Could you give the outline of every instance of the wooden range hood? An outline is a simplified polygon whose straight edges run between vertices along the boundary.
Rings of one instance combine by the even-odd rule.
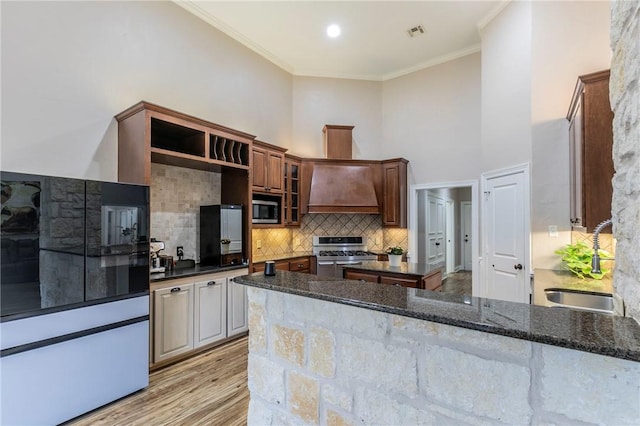
[[[326,159],[315,160],[307,165],[312,167],[310,183],[307,213],[345,213],[380,214],[382,210],[381,205],[381,166],[379,162],[372,161],[352,160],[352,130],[354,126],[348,126],[326,125],[323,129],[326,155]]]

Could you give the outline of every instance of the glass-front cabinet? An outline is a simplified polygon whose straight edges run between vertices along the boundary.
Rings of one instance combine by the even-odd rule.
[[[285,190],[284,203],[284,221],[286,226],[299,226],[300,224],[300,168],[301,163],[299,159],[288,155],[285,156],[284,179],[284,186]]]

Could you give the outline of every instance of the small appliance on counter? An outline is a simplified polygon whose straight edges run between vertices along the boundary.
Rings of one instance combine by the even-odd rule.
[[[151,258],[150,267],[150,273],[165,272],[165,266],[161,266],[160,261],[160,256],[159,252],[165,249],[165,244],[161,241],[157,241],[152,238],[150,243],[150,254]]]
[[[205,266],[222,266],[237,265],[243,263],[243,246],[242,242],[243,228],[243,216],[242,205],[237,205],[213,205],[200,207],[200,265]]]

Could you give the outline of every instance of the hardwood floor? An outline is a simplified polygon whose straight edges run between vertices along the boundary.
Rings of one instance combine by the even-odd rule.
[[[107,426],[124,425],[142,425],[146,426],[165,425],[246,425],[249,400],[247,381],[248,338],[246,336],[181,362],[150,373],[150,385],[144,390],[66,423],[75,426],[103,425]]]
[[[472,295],[472,279],[470,271],[460,271],[450,275],[445,279],[443,281],[442,292],[444,293],[460,295]]]

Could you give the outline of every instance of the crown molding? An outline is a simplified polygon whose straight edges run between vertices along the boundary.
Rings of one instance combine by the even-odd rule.
[[[294,70],[292,66],[258,44],[252,41],[245,36],[206,11],[191,0],[171,0],[176,4],[206,22],[235,40],[289,73],[294,75]]]

